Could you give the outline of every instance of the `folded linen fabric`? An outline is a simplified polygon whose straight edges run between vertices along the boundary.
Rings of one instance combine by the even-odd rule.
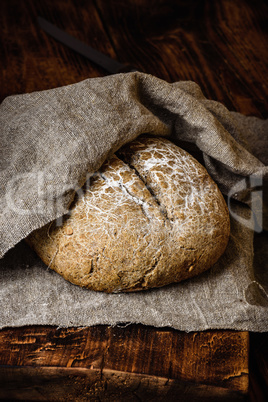
[[[189,81],[170,84],[148,74],[135,72],[100,78],[89,79],[69,86],[28,94],[12,96],[5,99],[0,106],[1,142],[1,213],[0,224],[1,236],[0,255],[5,257],[1,260],[0,275],[0,295],[3,308],[0,314],[0,326],[35,324],[53,324],[61,326],[83,326],[97,323],[140,322],[150,325],[163,326],[167,325],[187,331],[211,328],[229,328],[262,331],[267,330],[267,285],[265,276],[258,268],[258,279],[254,273],[253,256],[253,233],[262,231],[266,224],[265,204],[262,192],[267,179],[265,144],[267,137],[267,121],[229,111],[220,103],[206,99],[197,84]],[[210,271],[192,280],[163,288],[130,295],[106,295],[81,289],[64,281],[58,275],[47,270],[25,245],[21,243],[11,249],[31,232],[66,213],[76,193],[90,176],[100,167],[106,158],[125,144],[144,133],[166,137],[179,144],[189,145],[202,154],[206,168],[225,196],[229,206],[232,226],[230,242],[225,253]]]

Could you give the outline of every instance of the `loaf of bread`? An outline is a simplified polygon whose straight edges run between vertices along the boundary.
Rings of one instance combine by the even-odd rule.
[[[74,201],[69,215],[65,217],[61,226],[57,226],[56,221],[30,234],[27,241],[47,265],[74,284],[94,290],[107,292],[134,291],[157,287],[184,280],[199,274],[210,268],[223,253],[228,242],[230,227],[228,210],[222,194],[204,167],[189,154],[166,139],[143,136],[126,145],[104,163],[100,170],[90,179],[90,185],[84,187],[83,194]]]

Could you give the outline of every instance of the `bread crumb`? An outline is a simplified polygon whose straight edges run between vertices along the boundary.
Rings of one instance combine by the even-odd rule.
[[[66,227],[66,230],[65,231],[67,235],[72,235],[73,233],[73,229],[70,227]]]

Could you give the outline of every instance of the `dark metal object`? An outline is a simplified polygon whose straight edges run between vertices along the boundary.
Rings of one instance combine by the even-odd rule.
[[[48,34],[57,40],[88,59],[112,74],[131,71],[136,71],[136,69],[130,66],[121,63],[107,56],[95,49],[91,48],[91,47],[65,32],[41,17],[38,17],[37,20],[41,28]]]

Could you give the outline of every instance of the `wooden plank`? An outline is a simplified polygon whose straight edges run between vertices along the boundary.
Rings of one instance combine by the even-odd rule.
[[[105,401],[109,402],[128,401],[142,401],[146,402],[151,401],[162,401],[199,402],[229,401],[234,402],[245,400],[242,394],[227,389],[193,383],[186,383],[181,381],[158,377],[114,371],[105,369],[101,370],[92,369],[43,367],[39,368],[28,367],[22,368],[18,367],[8,369],[0,367],[0,399],[8,398],[13,400],[58,401]]]
[[[213,2],[209,0],[194,2],[187,2],[174,0],[162,1],[157,0],[147,1],[139,0],[128,2],[117,0],[110,2],[103,0],[96,0],[103,22],[106,26],[110,37],[114,44],[119,59],[127,63],[133,64],[142,70],[172,82],[179,80],[192,80],[200,85],[205,95],[211,99],[221,101],[226,107],[244,114],[251,114],[262,117],[268,117],[267,89],[268,85],[267,70],[268,51],[267,42],[267,33],[264,28],[264,16],[268,14],[268,7],[263,0],[256,0],[253,7],[253,2],[236,0],[232,1],[224,0]]]
[[[80,368],[115,370],[119,372],[135,373],[212,385],[246,393],[248,388],[248,332],[220,331],[208,331],[197,333],[186,333],[169,329],[159,329],[137,325],[130,325],[123,328],[117,327],[97,326],[83,329],[71,328],[58,328],[42,326],[7,329],[0,331],[0,366],[20,366]]]
[[[115,57],[114,51],[106,34],[97,12],[92,2],[89,2],[85,8],[73,1],[53,0],[38,1],[28,0],[19,1],[15,0],[0,0],[0,25],[1,29],[0,48],[1,59],[0,80],[1,84],[0,95],[0,101],[9,95],[48,89],[74,83],[90,77],[106,75],[104,70],[95,66],[89,61],[56,41],[43,32],[37,23],[37,15],[42,16],[79,39],[89,43],[110,56]]]

